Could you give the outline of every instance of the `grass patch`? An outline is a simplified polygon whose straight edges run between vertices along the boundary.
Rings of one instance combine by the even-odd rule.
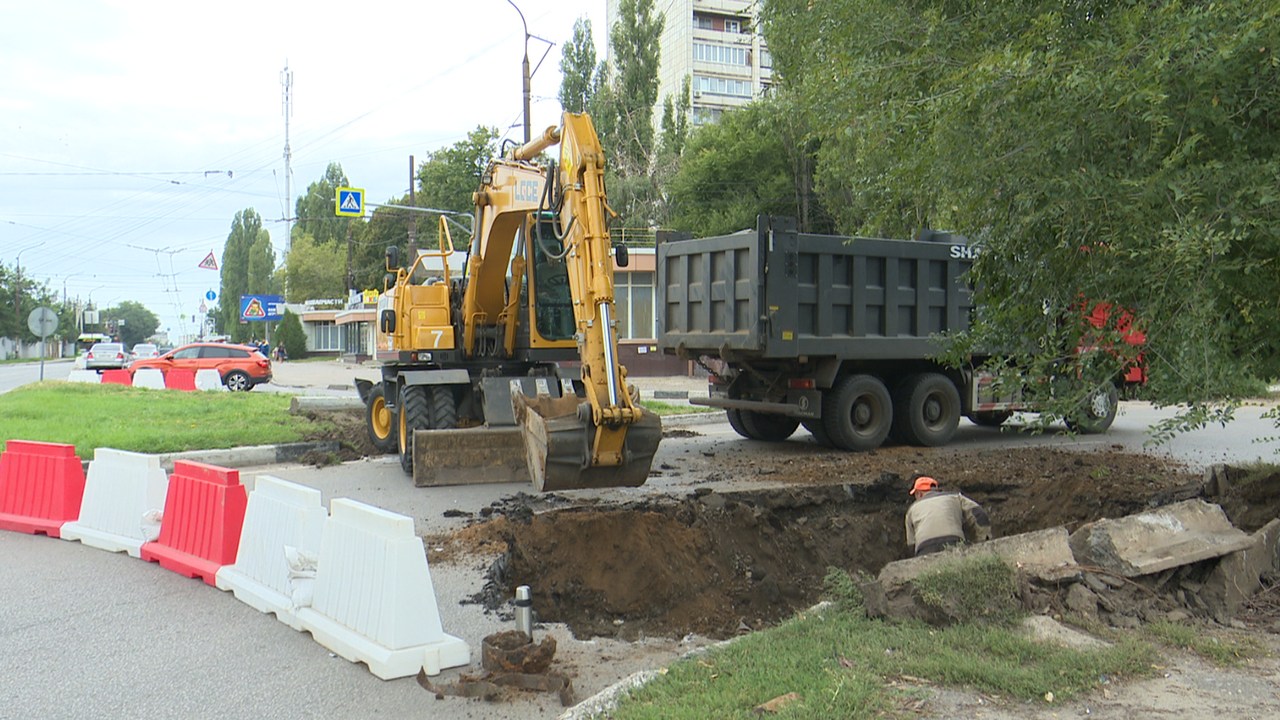
[[[702,655],[676,662],[664,675],[630,694],[609,717],[618,720],[649,718],[756,718],[752,708],[793,691],[800,698],[775,715],[784,718],[872,718],[894,713],[904,699],[903,692],[886,687],[886,682],[907,678],[959,686],[1041,703],[1047,692],[1062,700],[1100,686],[1103,678],[1149,674],[1156,655],[1151,645],[1130,639],[1105,650],[1083,651],[1036,643],[1003,626],[969,624],[940,629],[917,623],[897,623],[868,619],[860,613],[843,611],[837,603],[803,614],[775,628],[747,636]]]
[[[1167,621],[1158,621],[1144,626],[1143,633],[1153,640],[1171,647],[1188,651],[1221,667],[1235,666],[1264,652],[1262,646],[1251,638],[1223,632],[1206,633],[1205,628],[1193,626]]]
[[[0,441],[16,439],[74,444],[79,457],[91,459],[95,448],[102,447],[145,453],[163,453],[199,449],[212,449],[299,441],[314,422],[288,413],[291,396],[277,393],[183,392],[144,389],[113,385],[97,385],[50,381],[26,386],[0,396]]]
[[[1018,596],[1018,579],[1013,569],[996,555],[977,555],[944,564],[936,570],[922,574],[911,581],[922,603],[938,613],[941,617],[960,623],[977,622],[1010,625],[1024,615]]]
[[[644,408],[660,416],[699,413],[722,412],[722,409],[704,406],[700,406],[668,403],[654,400],[646,400],[642,399],[640,403]]]

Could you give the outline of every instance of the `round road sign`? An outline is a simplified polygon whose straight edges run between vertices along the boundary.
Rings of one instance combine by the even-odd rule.
[[[43,339],[52,334],[58,328],[58,317],[50,308],[44,307],[37,307],[28,315],[28,326],[33,334]]]
[[[216,293],[212,290],[206,291],[205,297],[207,300],[212,301],[216,299]]]

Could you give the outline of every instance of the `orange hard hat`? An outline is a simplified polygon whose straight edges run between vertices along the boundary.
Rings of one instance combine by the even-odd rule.
[[[921,476],[915,479],[914,485],[910,493],[912,495],[923,492],[936,489],[939,485],[934,478],[926,476]]]

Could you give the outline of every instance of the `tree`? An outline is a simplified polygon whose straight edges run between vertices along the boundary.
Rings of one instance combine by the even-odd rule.
[[[19,275],[17,264],[11,268],[0,262],[0,337],[19,339],[28,342],[37,338],[30,332],[27,323],[27,318],[32,309],[42,306],[51,308],[58,305],[55,295],[46,284],[36,282],[27,274]]]
[[[249,330],[247,326],[239,322],[239,305],[241,296],[249,293],[249,258],[252,245],[263,231],[261,218],[252,207],[237,213],[233,219],[231,231],[224,246],[222,266],[220,270],[220,297],[217,328],[220,333],[229,335],[238,343],[249,338]]]
[[[276,341],[278,345],[282,345],[290,359],[301,359],[306,357],[306,336],[298,316],[287,309],[279,326]]]
[[[458,212],[468,212],[473,208],[472,193],[479,187],[481,178],[489,162],[497,153],[495,142],[498,136],[497,129],[490,127],[477,126],[465,139],[449,147],[431,153],[418,169],[417,176],[419,184],[417,199],[420,207],[434,208]]]
[[[657,101],[660,52],[659,39],[665,24],[665,15],[654,13],[653,0],[620,0],[617,20],[609,32],[613,59],[612,74],[608,81],[612,84],[611,107],[604,109],[611,114],[615,134],[608,139],[614,144],[620,174],[625,176],[646,175],[650,167],[654,146],[653,111]]]
[[[701,236],[724,234],[755,226],[758,213],[801,216],[795,165],[790,161],[784,135],[778,127],[787,120],[775,102],[758,101],[724,114],[719,123],[704,125],[692,134],[684,151],[679,170],[669,183],[668,192],[672,199],[672,226]]]
[[[286,263],[287,302],[298,303],[311,299],[345,297],[344,269],[345,252],[331,244],[319,244],[307,233],[294,238]]]
[[[121,342],[128,348],[132,348],[135,344],[144,342],[155,333],[160,324],[157,316],[144,306],[134,301],[122,301],[116,306],[103,310],[100,317],[105,321],[113,321],[118,325],[117,334]]]
[[[594,94],[597,81],[597,62],[591,21],[584,17],[575,21],[571,40],[563,45],[560,65],[562,80],[559,97],[562,108],[568,112],[582,113],[586,111]]]
[[[956,345],[956,355],[981,347],[1026,348],[1014,358],[1040,376],[1054,370],[1084,389],[1098,386],[1132,355],[1118,339],[1124,321],[1134,318],[1147,337],[1142,349],[1150,380],[1144,392],[1159,403],[1193,403],[1186,427],[1223,415],[1256,378],[1280,378],[1280,349],[1273,336],[1280,319],[1280,196],[1275,193],[1280,172],[1280,8],[1270,1],[1134,3],[1117,1],[982,3],[935,0],[867,0],[845,3],[774,0],[765,6],[766,33],[780,78],[795,90],[818,140],[817,189],[842,229],[902,236],[928,224],[967,233],[982,243],[973,278],[982,308],[973,332]],[[1097,301],[1111,304],[1104,328],[1094,330],[1078,318]],[[1048,383],[1058,410],[1067,415],[1079,396]],[[1082,345],[1104,348],[1064,373]],[[812,42],[811,28],[827,30],[822,43]]]
[[[337,216],[334,207],[337,187],[349,186],[349,181],[339,163],[330,163],[321,179],[310,184],[305,195],[299,197],[296,202],[295,213],[296,222],[292,230],[294,238],[305,233],[311,235],[315,241],[324,244],[332,244],[345,246],[348,226],[358,219]]]
[[[247,259],[247,286],[249,294],[273,294],[279,289],[274,282],[273,273],[275,266],[275,255],[270,238],[269,231],[261,229],[249,249]]]

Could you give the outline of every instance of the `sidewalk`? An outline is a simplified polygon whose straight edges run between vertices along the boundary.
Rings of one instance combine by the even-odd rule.
[[[376,381],[380,379],[379,367],[373,363],[354,364],[336,360],[316,360],[312,361],[295,361],[273,362],[272,367],[273,374],[272,389],[306,395],[345,397],[356,397],[355,384],[356,378]],[[707,381],[703,378],[642,376],[629,378],[630,383],[637,386],[645,399],[678,400],[694,396],[707,396]]]

